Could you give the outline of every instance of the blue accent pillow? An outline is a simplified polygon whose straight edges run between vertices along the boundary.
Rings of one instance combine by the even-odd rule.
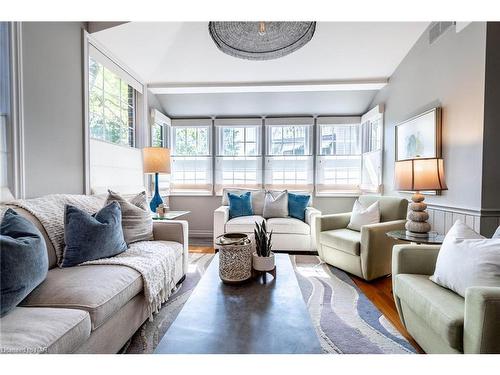
[[[251,200],[251,192],[247,192],[240,195],[228,192],[229,208],[229,218],[231,219],[236,217],[253,215],[253,212]]]
[[[103,208],[95,214],[91,215],[71,205],[66,205],[65,210],[64,227],[65,247],[61,267],[71,267],[87,261],[110,257],[114,256],[126,250],[127,246],[125,242],[121,222],[121,211],[119,203],[114,201]]]
[[[0,316],[2,316],[14,308],[34,289],[45,280],[48,270],[48,258],[46,246],[43,236],[34,224],[11,209],[8,209],[5,213],[0,226],[0,269],[1,273],[0,282]]]
[[[288,206],[289,216],[305,221],[305,211],[310,199],[310,195],[302,195],[298,194],[288,193]]]

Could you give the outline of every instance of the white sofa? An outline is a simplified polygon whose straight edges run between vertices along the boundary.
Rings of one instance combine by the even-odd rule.
[[[316,217],[321,216],[321,212],[311,206],[312,202],[310,201],[305,213],[305,222],[295,218],[290,217],[284,218],[275,218],[263,219],[262,214],[265,194],[265,190],[239,189],[225,189],[222,198],[222,205],[214,211],[214,247],[215,245],[215,239],[220,235],[225,233],[240,232],[253,236],[253,231],[255,226],[255,222],[261,222],[265,220],[268,231],[273,231],[273,235],[272,240],[273,250],[290,251],[316,251],[315,226]],[[229,208],[227,192],[232,192],[241,194],[245,192],[249,190],[252,194],[252,207],[254,211],[254,215],[237,217],[229,220]]]

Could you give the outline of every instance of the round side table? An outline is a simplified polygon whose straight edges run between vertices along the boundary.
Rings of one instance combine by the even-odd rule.
[[[418,244],[442,244],[445,237],[444,235],[441,235],[436,232],[430,232],[428,237],[414,237],[407,234],[405,230],[398,230],[396,231],[391,231],[386,233],[386,235],[394,239],[413,243]]]

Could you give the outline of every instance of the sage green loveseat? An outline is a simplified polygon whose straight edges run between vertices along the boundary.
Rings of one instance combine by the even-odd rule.
[[[393,292],[400,319],[408,331],[426,353],[500,353],[500,287],[471,287],[467,289],[464,298],[457,294],[432,282],[429,278],[434,272],[436,262],[439,251],[439,246],[431,245],[396,245],[393,250],[392,272],[393,276]]]

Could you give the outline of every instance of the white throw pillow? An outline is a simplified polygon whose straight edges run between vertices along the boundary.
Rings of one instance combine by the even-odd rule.
[[[276,191],[267,191],[265,196],[265,200],[264,204],[263,213],[264,218],[273,218],[288,217],[288,194],[287,190],[285,190],[280,192]]]
[[[492,237],[493,238],[500,238],[500,225],[496,230]]]
[[[346,228],[357,231],[360,231],[362,226],[370,224],[380,223],[380,214],[379,203],[378,201],[369,206],[365,208],[358,200],[356,200],[353,207],[351,215],[350,222]]]
[[[464,297],[467,288],[473,286],[496,286],[500,287],[500,238],[488,239],[477,233],[460,221],[457,221],[446,235],[438,255],[435,271],[430,280],[441,286],[449,289]]]

